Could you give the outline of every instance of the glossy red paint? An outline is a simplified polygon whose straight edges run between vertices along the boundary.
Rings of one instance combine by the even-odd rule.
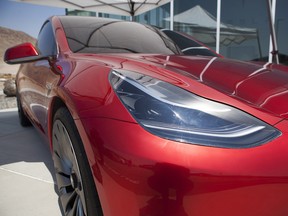
[[[288,197],[288,173],[286,169],[288,148],[286,144],[287,136],[287,122],[282,120],[281,113],[274,112],[276,107],[269,109],[247,100],[250,91],[256,91],[255,86],[262,89],[263,95],[269,97],[267,93],[285,86],[285,82],[272,76],[282,72],[269,70],[264,74],[269,74],[271,85],[267,85],[263,88],[261,84],[263,80],[254,78],[258,71],[267,70],[256,65],[219,59],[214,59],[216,67],[211,66],[204,76],[201,72],[211,60],[206,58],[176,57],[171,57],[163,68],[165,56],[140,56],[134,57],[90,55],[70,55],[71,59],[75,59],[75,68],[80,68],[79,72],[69,78],[65,85],[69,90],[70,98],[74,101],[80,119],[77,123],[79,129],[85,136],[85,142],[98,191],[100,195],[103,209],[106,215],[212,215],[269,215],[273,212],[277,215],[286,215],[288,211],[284,206]],[[179,86],[197,94],[214,100],[233,105],[262,119],[271,124],[275,124],[283,133],[281,137],[270,143],[256,148],[235,150],[197,146],[169,141],[156,137],[143,130],[135,121],[123,106],[111,88],[107,78],[109,73],[107,66],[136,71],[153,76]],[[251,78],[255,79],[255,85],[247,85],[240,89],[240,85]],[[101,64],[88,64],[92,59],[97,59]],[[78,82],[87,84],[85,89],[77,84]],[[208,78],[214,69],[216,76]],[[228,77],[229,82],[223,82],[223,77]],[[227,75],[234,72],[236,76]],[[236,87],[241,90],[233,92]],[[178,68],[172,71],[171,67]],[[284,72],[282,76],[287,79]]]
[[[37,51],[31,43],[24,43],[11,48],[7,49],[5,53],[4,60],[6,63],[13,64],[20,63],[17,61],[20,61],[28,57],[30,58],[32,57],[36,57],[39,55]]]
[[[142,73],[170,83],[192,92],[203,97],[227,104],[231,104],[273,125],[281,120],[281,116],[285,114],[288,110],[288,106],[283,106],[281,112],[277,111],[278,104],[269,105],[263,101],[271,99],[272,93],[283,90],[285,94],[285,81],[288,77],[288,73],[278,70],[266,69],[255,64],[228,60],[220,58],[172,56],[168,57],[163,56],[145,55],[116,55],[112,56],[98,55],[88,55],[70,54],[71,59],[75,59],[75,63],[80,70],[85,70],[85,74],[74,73],[68,80],[67,86],[70,86],[70,81],[77,75],[77,80],[71,82],[78,82],[78,79],[90,86],[96,89],[84,89],[80,86],[74,85],[77,90],[72,89],[83,95],[92,94],[88,96],[91,100],[82,99],[84,104],[88,104],[94,107],[97,100],[94,92],[98,92],[98,86],[95,86],[95,80],[101,80],[101,92],[105,92],[109,91],[110,85],[107,79],[110,70],[107,66],[113,68],[130,70]],[[100,64],[87,64],[93,59],[97,59]],[[122,110],[117,118],[122,119],[126,119]],[[93,110],[91,115],[100,115]],[[103,70],[103,73],[95,73],[94,71]],[[92,78],[87,81],[86,74]],[[258,97],[250,93],[257,92]],[[76,59],[83,60],[76,63]],[[107,111],[109,117],[112,113]]]
[[[102,118],[87,118],[77,123],[83,125],[86,131],[91,131],[88,140],[92,145],[93,156],[91,165],[103,205],[104,212],[110,215],[151,215],[211,215],[212,211],[216,215],[262,215],[271,215],[271,211],[276,215],[286,215],[288,209],[284,207],[287,199],[288,179],[286,166],[288,149],[286,143],[287,132],[278,140],[256,148],[236,150],[205,147],[193,145],[181,144],[156,137],[146,132],[137,124]],[[287,128],[287,123],[278,126],[282,129]],[[97,143],[96,147],[91,143]]]
[[[153,216],[190,216],[194,215],[201,216],[221,215],[226,216],[286,216],[288,212],[287,204],[288,196],[288,144],[288,126],[287,115],[288,111],[287,90],[288,70],[275,65],[247,63],[214,57],[201,57],[124,54],[73,54],[69,48],[61,22],[54,16],[52,22],[59,52],[57,59],[53,61],[43,60],[22,65],[17,76],[17,83],[23,107],[33,122],[51,142],[52,115],[60,101],[68,108],[74,119],[84,145],[105,216]],[[113,90],[108,79],[111,69],[125,69],[148,75],[167,82],[206,98],[236,107],[278,128],[282,135],[270,142],[257,147],[242,149],[227,149],[188,144],[166,140],[151,134],[143,129],[134,119],[121,102]],[[53,68],[61,69],[56,74]]]

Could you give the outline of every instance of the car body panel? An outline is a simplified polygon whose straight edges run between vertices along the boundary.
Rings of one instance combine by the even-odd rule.
[[[84,125],[85,131],[91,131],[89,141],[98,145],[90,145],[94,154],[91,164],[98,190],[102,199],[104,212],[108,215],[122,214],[137,215],[163,215],[158,212],[164,212],[164,215],[211,215],[212,210],[214,215],[242,215],[246,213],[250,215],[271,215],[271,211],[276,215],[287,215],[287,209],[283,207],[287,198],[287,183],[288,179],[286,166],[288,149],[285,137],[287,133],[287,122],[282,122],[278,127],[286,130],[282,137],[273,142],[259,147],[239,150],[207,147],[185,144],[180,145],[176,142],[169,141],[154,136],[145,131],[137,124],[102,118],[86,118],[77,123]],[[129,209],[123,208],[124,204]]]
[[[17,78],[17,84],[23,108],[36,127],[45,135],[51,146],[51,132],[53,113],[59,104],[65,104],[72,115],[83,143],[103,210],[104,216],[142,216],[147,215],[184,216],[188,215],[207,216],[215,215],[278,216],[286,216],[288,212],[286,203],[288,199],[288,153],[287,88],[288,69],[271,64],[247,63],[218,57],[148,54],[84,54],[71,52],[60,19],[53,16],[50,20],[53,26],[58,52],[56,58],[29,63],[21,65]],[[239,149],[210,147],[173,141],[158,137],[145,130],[134,118],[125,107],[111,86],[109,79],[110,71],[119,69],[132,71],[150,76],[174,85],[205,98],[235,107],[275,127],[281,132],[281,136],[267,143],[256,147]]]
[[[168,56],[138,55],[130,58],[126,53],[125,57],[119,55],[73,55],[71,59],[78,59],[77,66],[80,69],[67,80],[67,86],[71,86],[73,82],[73,77],[77,75],[77,79],[85,80],[86,73],[94,79],[87,80],[88,84],[94,80],[107,80],[111,68],[129,70],[143,73],[178,86],[203,97],[207,98],[228,104],[235,103],[236,106],[247,112],[252,113],[271,124],[274,124],[280,121],[287,111],[287,106],[283,106],[282,110],[278,110],[278,106],[274,106],[269,103],[262,104],[266,99],[269,100],[274,93],[285,89],[286,84],[284,80],[288,78],[288,73],[275,70],[266,69],[254,64],[245,64],[240,62],[228,61],[222,59],[206,57]],[[86,85],[90,88],[95,88],[95,90],[82,89],[74,83],[79,92],[84,91],[81,96],[91,94],[87,97],[93,97],[97,91],[98,87],[92,84]],[[109,83],[105,82],[106,88],[102,87],[102,90],[109,88]],[[258,97],[250,95],[252,91],[257,93]],[[240,68],[239,70],[233,69],[232,64]],[[237,75],[229,77],[229,73],[234,73]],[[91,101],[84,100],[84,102],[91,105]],[[230,64],[230,69],[224,67]],[[210,64],[212,60],[216,66]],[[268,83],[261,83],[268,79]],[[109,68],[103,73],[104,68]],[[200,73],[206,68],[203,74]],[[101,71],[101,74],[94,72]],[[214,76],[210,71],[215,72]],[[260,73],[263,69],[264,74]],[[105,76],[101,78],[97,76]],[[97,63],[101,60],[101,63]]]

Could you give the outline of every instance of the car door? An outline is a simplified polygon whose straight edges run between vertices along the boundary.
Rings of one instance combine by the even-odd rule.
[[[43,133],[47,132],[46,126],[47,122],[47,115],[48,105],[47,96],[51,89],[51,83],[47,82],[47,77],[52,73],[49,61],[50,60],[45,59],[22,65],[20,68],[18,80],[18,87],[23,107],[33,122]],[[53,57],[57,56],[57,48],[54,35],[53,30],[51,23],[47,20],[42,27],[39,34],[38,39],[36,46],[41,56]]]

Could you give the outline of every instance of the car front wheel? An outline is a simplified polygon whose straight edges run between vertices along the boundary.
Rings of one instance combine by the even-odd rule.
[[[53,158],[56,175],[60,206],[64,215],[70,216],[88,216],[93,215],[98,216],[103,215],[101,209],[99,200],[88,162],[81,139],[78,132],[72,117],[67,108],[59,108],[55,114],[53,120],[52,136],[53,150]]]

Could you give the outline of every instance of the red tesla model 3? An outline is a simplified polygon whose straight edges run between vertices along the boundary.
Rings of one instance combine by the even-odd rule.
[[[22,63],[17,76],[17,96],[20,122],[24,127],[32,123],[50,142],[54,162],[59,195],[60,205],[64,215],[145,216],[209,216],[213,215],[230,216],[288,216],[288,69],[282,65],[251,63],[225,59],[182,35],[177,35],[134,22],[96,18],[59,16],[48,19],[41,28],[36,46],[26,43],[8,49],[5,54],[5,61],[10,64]]]

